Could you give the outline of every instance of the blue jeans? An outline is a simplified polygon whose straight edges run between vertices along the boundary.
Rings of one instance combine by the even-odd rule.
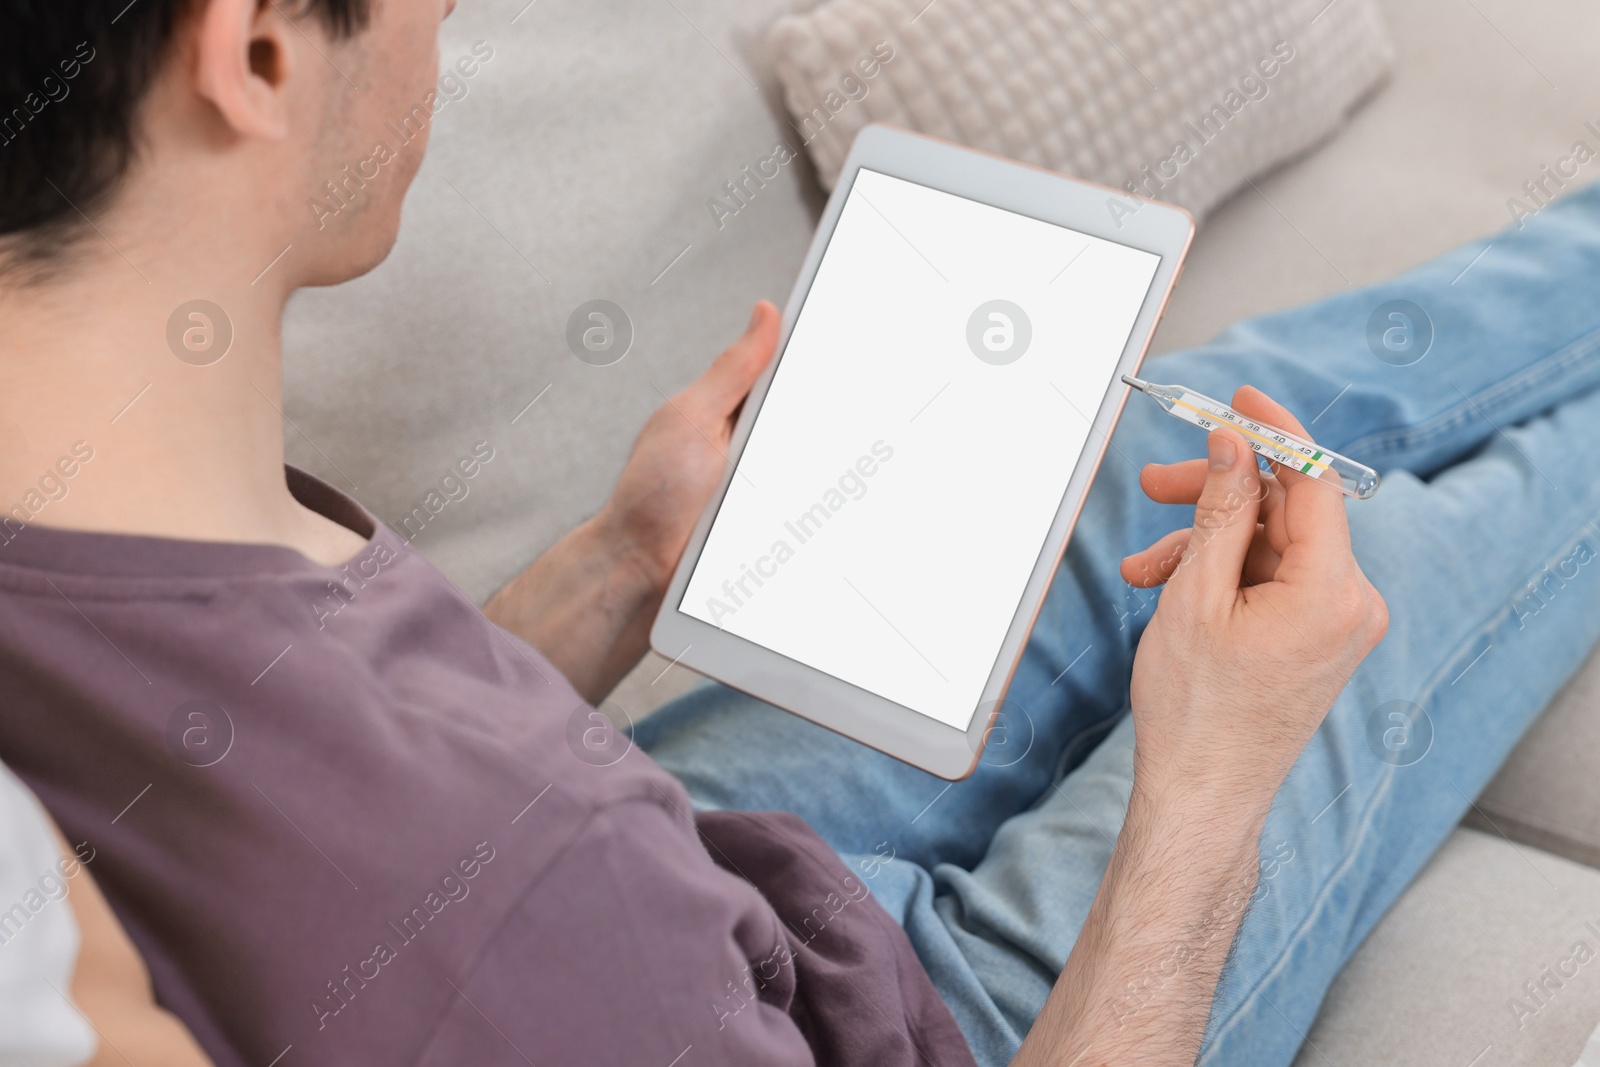
[[[1155,360],[1146,375],[1226,399],[1239,384],[1256,384],[1297,413],[1320,442],[1379,469],[1385,481],[1376,498],[1348,505],[1356,555],[1392,612],[1390,633],[1353,676],[1278,794],[1261,839],[1262,874],[1213,1004],[1201,1062],[1261,1066],[1291,1063],[1339,969],[1459,821],[1523,733],[1600,637],[1595,591],[1600,538],[1600,187],[1591,187],[1492,240],[1467,246],[1386,283],[1238,324],[1208,346]],[[953,786],[719,685],[694,690],[638,725],[637,740],[706,807],[795,811],[829,841],[903,926],[982,1064],[1004,1064],[1016,1051],[1074,945],[1122,824],[1131,785],[1133,730],[1126,703],[1132,661],[1159,594],[1130,588],[1119,578],[1119,558],[1192,521],[1192,510],[1148,502],[1136,484],[1139,465],[1202,455],[1202,434],[1132,397],[1018,670],[997,732],[976,775]],[[1431,321],[1431,347],[1414,363],[1426,330],[1410,335],[1382,304],[1411,300]],[[1133,984],[1118,1011],[1160,1010],[1159,989]]]

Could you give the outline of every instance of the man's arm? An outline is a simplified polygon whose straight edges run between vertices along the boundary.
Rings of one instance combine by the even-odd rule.
[[[127,1064],[160,1064],[164,1067],[210,1067],[211,1062],[179,1019],[156,1003],[148,970],[88,870],[58,835],[63,861],[77,867],[68,898],[79,930],[80,942],[71,988],[73,1001],[92,1025],[99,1040],[97,1053],[86,1067],[122,1067]]]
[[[661,596],[661,582],[632,554],[602,514],[582,524],[555,544],[492,599],[483,609],[487,618],[530,643],[552,662],[587,701],[597,706],[648,650],[648,631]]]
[[[1259,834],[1277,789],[1358,663],[1384,634],[1387,612],[1351,554],[1342,493],[1293,472],[1262,478],[1241,438],[1221,430],[1211,436],[1212,459],[1146,469],[1141,482],[1154,500],[1196,506],[1194,528],[1176,532],[1125,561],[1122,573],[1135,586],[1168,585],[1136,656],[1131,693],[1136,732],[1135,773],[1130,806],[1110,864],[1073,953],[1015,1060],[1015,1065],[1192,1064],[1223,964],[1257,881]],[[762,303],[745,334],[699,380],[664,404],[642,432],[612,498],[601,513],[562,540],[490,601],[485,614],[543,651],[588,700],[598,703],[646,652],[649,624],[695,522],[721,475],[734,420],[745,395],[772,356],[778,329],[777,309]],[[1238,410],[1310,437],[1289,412],[1248,386],[1233,398]]]
[[[1163,503],[1195,503],[1196,523],[1124,561],[1123,574],[1137,586],[1167,585],[1137,652],[1131,691],[1135,731],[1134,782],[1127,816],[1110,864],[1074,950],[1014,1062],[1014,1067],[1114,1064],[1189,1065],[1198,1053],[1221,970],[1257,882],[1259,835],[1276,791],[1354,669],[1388,627],[1384,603],[1362,574],[1351,551],[1342,493],[1291,471],[1262,478],[1244,441],[1228,429],[1211,434],[1208,460],[1146,469],[1142,481],[1148,494]],[[1306,434],[1292,414],[1248,387],[1235,396],[1235,407],[1254,417]]]
[[[671,398],[646,422],[612,496],[600,513],[563,538],[490,600],[484,610],[487,618],[539,648],[589,702],[598,704],[648,651],[648,631],[665,589],[696,521],[722,476],[733,427],[744,398],[774,353],[779,325],[778,309],[766,301],[757,304],[745,334],[718,357],[695,382]]]
[[[1013,1065],[1193,1064],[1222,966],[1258,877],[1257,838],[1270,800],[1219,793],[1203,785],[1151,791],[1136,783],[1122,832],[1078,942]]]

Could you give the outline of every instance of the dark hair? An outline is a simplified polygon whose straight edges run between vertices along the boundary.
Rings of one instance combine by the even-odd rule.
[[[136,113],[168,53],[180,23],[205,0],[0,0],[0,244],[9,263],[42,267],[106,204],[137,153]],[[348,36],[365,26],[372,0],[292,0],[287,6],[317,16],[335,35]]]

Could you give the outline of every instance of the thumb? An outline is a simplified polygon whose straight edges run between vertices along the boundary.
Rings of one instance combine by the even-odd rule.
[[[1256,533],[1263,485],[1251,451],[1235,431],[1217,428],[1208,437],[1208,475],[1196,505],[1195,522],[1186,555],[1167,587],[1182,590],[1182,596],[1197,598],[1201,604],[1232,604],[1240,584],[1246,557]]]
[[[726,419],[736,410],[771,359],[777,344],[780,316],[773,303],[763,300],[756,303],[746,332],[715,359],[711,365],[687,390],[697,408],[709,417]]]

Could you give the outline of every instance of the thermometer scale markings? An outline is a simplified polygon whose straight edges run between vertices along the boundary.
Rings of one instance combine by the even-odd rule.
[[[1167,414],[1207,430],[1214,430],[1224,423],[1240,432],[1254,453],[1278,464],[1284,469],[1310,476],[1317,481],[1335,485],[1322,476],[1330,472],[1337,476],[1339,491],[1359,499],[1367,499],[1375,494],[1381,483],[1380,475],[1372,468],[1297,436],[1289,431],[1255,420],[1210,397],[1180,385],[1159,385],[1125,374],[1120,377],[1123,383],[1151,397]]]
[[[1227,421],[1237,430],[1248,437],[1257,439],[1269,450],[1280,456],[1295,456],[1308,461],[1296,469],[1308,475],[1314,470],[1319,474],[1330,466],[1323,458],[1324,454],[1321,450],[1315,450],[1308,456],[1284,442],[1275,441],[1256,431],[1264,428],[1258,423],[1234,418],[1232,412],[1212,412],[1181,399],[1174,399],[1175,404],[1189,409],[1202,417],[1198,424],[1207,429],[1216,428],[1215,420],[1219,417]],[[1298,460],[1279,460],[1293,467]]]

